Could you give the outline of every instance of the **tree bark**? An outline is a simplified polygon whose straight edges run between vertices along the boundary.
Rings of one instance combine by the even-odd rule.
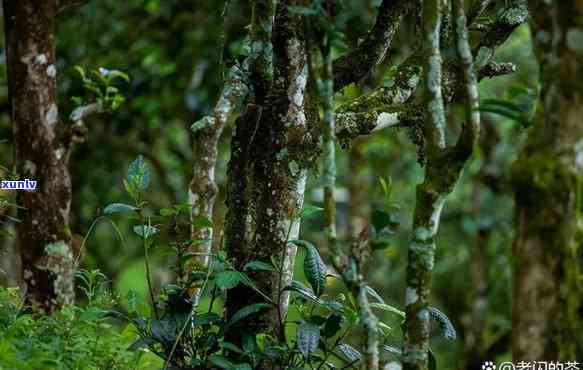
[[[442,60],[440,48],[441,31],[441,17],[446,8],[440,0],[425,0],[423,4],[424,34],[423,46],[426,59],[424,66],[424,100],[426,108],[424,151],[427,157],[424,182],[416,188],[416,200],[413,224],[413,238],[409,247],[406,277],[406,319],[404,325],[403,370],[427,370],[428,360],[430,325],[429,300],[436,247],[436,239],[442,211],[447,197],[452,191],[468,158],[472,153],[479,134],[480,118],[478,110],[478,101],[477,80],[468,39],[467,23],[462,0],[455,0],[453,6],[457,51],[464,81],[466,105],[466,120],[459,138],[455,146],[449,148],[446,143],[444,100],[442,85]]]
[[[273,256],[283,265],[281,282],[278,273],[258,272],[251,274],[259,289],[278,303],[279,308],[265,311],[244,323],[243,327],[226,334],[232,343],[239,343],[242,333],[272,332],[278,328],[287,308],[287,294],[280,295],[279,290],[290,283],[296,247],[288,245],[288,240],[297,238],[300,224],[297,216],[302,206],[308,166],[315,158],[318,150],[308,127],[309,116],[307,86],[308,79],[307,56],[301,17],[288,11],[288,6],[295,5],[295,1],[282,1],[278,5],[275,17],[273,36],[273,84],[260,83],[255,89],[262,91],[264,86],[271,85],[264,101],[258,93],[255,99],[262,112],[258,122],[257,133],[247,147],[250,153],[245,155],[246,164],[237,155],[232,158],[229,165],[229,194],[225,238],[228,255],[239,269],[252,260],[270,261]],[[228,292],[225,305],[227,318],[231,316],[241,308],[264,299],[251,289],[240,286]],[[245,188],[232,193],[232,186],[244,177]],[[254,74],[265,81],[265,72],[261,66]],[[243,166],[246,175],[236,176]],[[238,132],[250,131],[238,126]],[[250,124],[243,119],[238,125]],[[239,230],[245,234],[237,234],[234,230]],[[246,228],[240,224],[249,223]],[[268,63],[258,63],[263,67]],[[233,146],[232,151],[240,150]]]
[[[513,361],[531,361],[538,360],[573,361],[581,356],[583,345],[581,338],[583,302],[581,255],[583,248],[583,221],[581,203],[583,176],[583,87],[580,80],[583,73],[583,50],[579,38],[581,34],[580,19],[583,15],[583,4],[577,0],[557,2],[533,1],[529,3],[531,15],[534,50],[541,67],[541,95],[537,113],[525,146],[512,168],[512,181],[515,192],[515,238],[513,246],[514,265],[513,274]]]
[[[74,298],[73,284],[74,258],[70,245],[69,214],[71,198],[71,181],[67,166],[67,149],[60,144],[64,133],[60,131],[56,95],[55,42],[55,18],[57,11],[57,1],[18,0],[14,1],[4,1],[5,31],[7,51],[8,81],[17,169],[20,176],[37,181],[37,189],[33,191],[18,191],[17,202],[20,208],[17,216],[21,221],[18,225],[18,235],[22,257],[23,277],[28,302],[49,313],[55,310],[59,305],[72,303]]]

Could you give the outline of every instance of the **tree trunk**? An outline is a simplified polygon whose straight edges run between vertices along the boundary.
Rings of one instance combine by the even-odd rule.
[[[515,191],[515,224],[516,232],[513,248],[514,259],[513,280],[513,361],[553,360],[572,361],[580,357],[583,346],[581,339],[581,313],[583,309],[583,285],[581,281],[581,256],[583,245],[583,221],[581,203],[583,176],[583,85],[581,81],[583,66],[580,19],[583,15],[583,4],[577,0],[557,2],[535,1],[529,2],[532,19],[532,30],[535,52],[541,68],[541,100],[526,145],[513,167],[513,184]]]
[[[227,205],[229,209],[226,222],[225,237],[228,256],[233,259],[237,268],[241,268],[252,259],[269,262],[273,256],[282,267],[283,276],[280,281],[278,273],[260,272],[251,274],[259,289],[278,303],[279,308],[264,311],[243,323],[243,327],[227,334],[227,340],[238,343],[242,333],[273,332],[277,330],[287,308],[287,294],[279,295],[279,290],[290,283],[296,248],[288,245],[288,240],[297,238],[300,224],[297,216],[302,206],[308,166],[315,158],[317,145],[308,131],[310,122],[316,122],[307,107],[309,98],[307,93],[308,79],[307,56],[300,16],[288,12],[288,6],[293,5],[295,1],[280,1],[276,11],[273,38],[273,83],[263,102],[260,94],[256,94],[255,105],[249,106],[246,116],[239,119],[232,147],[233,156],[229,165]],[[247,305],[265,300],[251,289],[240,286],[228,292],[225,306],[227,318]],[[267,84],[260,84],[254,90],[262,92]],[[268,81],[257,71],[261,81]]]
[[[18,225],[18,234],[22,259],[24,283],[28,302],[49,313],[62,304],[72,303],[74,298],[73,281],[73,254],[70,246],[69,213],[71,198],[71,182],[67,166],[67,150],[59,144],[63,133],[59,131],[58,109],[56,99],[55,38],[55,18],[57,10],[57,0],[36,1],[32,0],[4,1],[5,31],[7,52],[8,84],[17,168],[21,179],[37,180],[37,189],[33,191],[19,190],[16,203],[23,208],[19,209],[18,217],[21,221]]]

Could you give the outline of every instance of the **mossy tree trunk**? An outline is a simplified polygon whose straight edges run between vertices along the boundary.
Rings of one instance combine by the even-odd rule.
[[[17,169],[19,177],[37,181],[37,189],[33,191],[18,190],[17,202],[20,207],[18,214],[18,235],[22,260],[24,289],[28,302],[49,313],[62,304],[72,303],[74,298],[73,283],[73,255],[71,247],[71,233],[69,229],[69,212],[71,200],[71,180],[67,166],[68,150],[60,143],[64,133],[59,124],[59,115],[56,98],[55,37],[55,21],[59,5],[56,0],[37,1],[33,0],[4,1],[4,9],[9,95]]]
[[[583,54],[583,22],[583,5],[579,0],[557,2],[533,1],[529,2],[534,49],[541,68],[541,90],[540,103],[526,145],[513,166],[512,180],[515,191],[515,224],[516,232],[513,248],[514,263],[513,276],[513,356],[515,361],[549,360],[570,361],[581,358],[583,347],[581,317],[583,310],[583,286],[581,260],[583,249],[582,185],[583,181]]]
[[[454,0],[452,21],[455,25],[456,44],[464,89],[462,94],[465,99],[466,117],[459,139],[455,145],[448,147],[446,142],[444,94],[442,84],[442,60],[440,44],[442,37],[443,16],[449,11],[442,0],[424,0],[423,5],[423,42],[424,56],[423,101],[425,105],[424,148],[426,158],[424,182],[417,186],[412,240],[409,246],[406,280],[406,318],[404,325],[403,368],[407,370],[424,370],[428,369],[430,324],[429,300],[436,245],[436,239],[442,211],[447,197],[453,189],[478,139],[480,124],[478,105],[477,77],[475,72],[472,55],[468,39],[467,21],[462,0]]]
[[[229,165],[227,211],[225,238],[228,255],[240,270],[250,260],[269,262],[273,256],[282,267],[283,276],[281,282],[276,272],[257,272],[252,274],[259,288],[275,302],[280,301],[273,310],[266,310],[244,323],[243,327],[226,335],[234,344],[240,341],[242,333],[272,332],[278,328],[287,305],[285,296],[279,294],[280,289],[290,283],[295,247],[288,246],[288,240],[297,238],[299,231],[299,220],[297,216],[302,206],[308,165],[315,159],[318,145],[310,131],[312,114],[308,112],[308,74],[306,45],[300,16],[289,12],[288,6],[300,4],[293,1],[282,1],[277,5],[273,31],[273,47],[268,37],[265,42],[251,46],[265,50],[273,49],[273,80],[270,73],[271,67],[270,58],[255,58],[251,64],[251,80],[254,84],[255,98],[254,104],[248,105],[247,112],[238,119],[236,133],[232,143],[232,157]],[[228,292],[225,307],[228,318],[241,308],[265,300],[250,288],[240,286]],[[258,1],[253,15],[265,14],[268,4]],[[273,22],[268,16],[258,18],[257,22]]]

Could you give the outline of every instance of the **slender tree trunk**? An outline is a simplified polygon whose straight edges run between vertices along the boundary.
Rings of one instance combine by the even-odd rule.
[[[442,14],[448,9],[441,0],[424,0],[423,5],[424,40],[423,44],[425,52],[424,77],[424,101],[426,106],[425,133],[425,153],[427,157],[424,182],[416,188],[416,202],[413,223],[413,238],[409,247],[406,280],[406,318],[404,327],[403,369],[408,370],[427,370],[428,360],[430,325],[429,300],[436,245],[436,239],[442,211],[447,197],[454,187],[468,158],[471,154],[478,138],[480,121],[478,106],[477,78],[475,72],[468,39],[467,24],[462,0],[455,0],[453,5],[456,40],[459,61],[463,71],[466,105],[466,121],[456,145],[451,147],[446,146],[444,101],[442,93],[442,60],[440,48]]]
[[[189,190],[189,203],[192,207],[191,214],[191,219],[193,223],[191,230],[191,237],[193,241],[190,251],[196,253],[187,268],[187,272],[196,269],[203,269],[207,266],[212,245],[213,229],[200,223],[199,219],[212,220],[215,201],[218,192],[218,188],[215,179],[215,172],[218,156],[219,139],[229,118],[239,103],[247,94],[249,89],[247,83],[246,66],[235,65],[230,70],[220,97],[215,107],[213,116],[206,116],[194,124],[193,176]],[[200,287],[196,285],[190,290],[196,305],[200,295]]]
[[[23,277],[28,302],[48,312],[52,312],[58,305],[72,303],[74,298],[73,283],[73,254],[70,246],[69,213],[71,198],[71,182],[67,166],[67,150],[60,145],[63,132],[59,132],[59,121],[56,97],[55,42],[55,19],[57,11],[57,0],[20,0],[16,1],[4,1],[5,30],[7,53],[8,81],[14,142],[18,172],[22,179],[37,180],[37,189],[33,191],[18,191],[17,202],[23,208],[18,211],[18,235],[22,257]]]
[[[365,174],[366,162],[364,155],[364,146],[365,142],[362,140],[355,140],[350,151],[349,167],[351,175],[349,179],[348,224],[348,229],[347,234],[349,240],[356,239],[361,231],[365,228],[368,213],[367,211],[366,196],[369,188],[368,183],[368,179]]]
[[[580,358],[583,349],[581,315],[583,308],[583,291],[581,257],[583,246],[582,188],[583,180],[583,85],[580,80],[583,75],[583,56],[580,19],[583,15],[583,5],[579,0],[557,2],[533,1],[529,2],[535,53],[541,68],[541,101],[525,147],[513,167],[513,181],[516,202],[515,217],[516,234],[513,246],[514,259],[513,280],[513,356],[515,361],[551,360],[572,361]]]
[[[260,93],[254,98],[257,104],[248,107],[252,114],[239,120],[236,135],[243,135],[233,142],[232,152],[237,153],[231,159],[229,166],[228,213],[226,222],[225,237],[228,255],[239,269],[252,260],[270,261],[274,256],[283,267],[284,276],[280,281],[277,273],[259,272],[252,274],[259,289],[275,301],[280,300],[279,309],[267,310],[244,323],[242,327],[226,335],[236,344],[240,339],[242,333],[272,332],[284,318],[287,305],[287,295],[280,295],[278,291],[290,282],[296,248],[288,245],[288,240],[297,238],[300,224],[297,216],[302,206],[308,166],[315,157],[317,145],[309,134],[308,125],[308,105],[307,83],[308,79],[307,56],[302,25],[299,16],[288,12],[288,6],[294,5],[294,1],[281,1],[278,5],[274,24],[273,45],[273,82],[268,90],[268,83],[259,84],[253,88]],[[228,292],[225,307],[228,318],[241,308],[264,299],[251,289],[240,286]],[[257,59],[252,66],[252,82],[257,77],[260,82],[271,81],[265,77],[267,60]],[[268,91],[265,100],[261,100],[263,90]],[[252,128],[256,122],[257,129]]]

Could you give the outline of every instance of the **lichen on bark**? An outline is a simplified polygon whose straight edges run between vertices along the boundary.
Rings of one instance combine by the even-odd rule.
[[[60,127],[56,93],[56,75],[50,67],[55,65],[55,20],[57,12],[57,0],[38,2],[33,0],[5,1],[4,8],[8,85],[17,169],[20,176],[37,179],[39,185],[35,191],[20,191],[17,196],[17,202],[20,207],[18,213],[18,235],[23,267],[23,279],[28,303],[50,313],[63,304],[71,301],[71,291],[67,288],[66,297],[59,297],[58,287],[71,287],[73,274],[56,274],[49,269],[42,269],[42,260],[47,258],[45,247],[56,242],[64,249],[71,249],[71,233],[69,229],[69,214],[71,199],[71,181],[68,166],[62,127]]]
[[[541,93],[539,105],[525,145],[512,167],[512,182],[515,193],[515,237],[513,245],[513,327],[517,331],[513,337],[513,358],[517,361],[553,359],[568,362],[582,352],[580,337],[582,327],[580,317],[583,307],[583,273],[580,261],[583,246],[581,202],[583,171],[581,164],[581,146],[583,135],[583,89],[579,79],[572,77],[582,75],[583,56],[569,47],[568,34],[573,27],[579,27],[583,9],[577,1],[552,2],[540,1],[529,1],[535,54],[540,64]]]
[[[441,13],[447,9],[442,7],[441,0],[429,1],[425,0],[423,4],[424,8],[424,43],[426,60],[424,67],[424,101],[426,105],[425,134],[425,152],[427,156],[424,182],[417,186],[412,239],[409,248],[406,278],[406,319],[404,325],[403,367],[407,370],[424,370],[428,368],[429,334],[429,297],[435,256],[436,240],[441,215],[447,196],[453,189],[468,158],[471,154],[478,138],[480,120],[476,109],[478,104],[477,81],[475,74],[472,55],[468,41],[466,19],[462,0],[456,0],[452,6],[458,57],[463,70],[462,79],[465,88],[466,120],[459,138],[454,146],[448,147],[445,140],[445,100],[442,91],[442,64],[440,46],[442,36],[440,32]]]

